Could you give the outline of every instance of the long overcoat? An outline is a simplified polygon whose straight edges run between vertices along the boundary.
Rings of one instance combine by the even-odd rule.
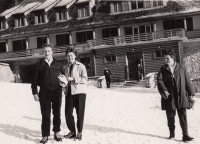
[[[162,110],[172,109],[175,110],[176,108],[173,95],[173,76],[170,69],[168,65],[165,64],[165,65],[161,67],[157,77],[158,86],[158,90],[162,97],[161,100],[161,104]],[[193,88],[188,74],[184,67],[182,66],[178,63],[177,62],[174,71],[175,87],[176,85],[178,100],[178,108],[187,108],[189,107],[188,100],[188,96],[194,96],[195,94],[194,90]],[[168,98],[166,99],[163,98],[164,92],[165,91],[166,91],[170,94]]]

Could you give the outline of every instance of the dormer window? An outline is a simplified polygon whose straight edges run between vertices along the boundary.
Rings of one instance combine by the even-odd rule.
[[[67,14],[66,10],[63,10],[56,13],[56,21],[63,20],[67,20]]]
[[[47,17],[47,15],[45,14],[38,14],[36,15],[35,16],[35,24],[39,24],[46,23],[48,22]]]
[[[66,11],[64,10],[62,11],[60,11],[59,14],[59,20],[65,20],[66,18]]]
[[[79,18],[84,17],[88,17],[89,15],[89,6],[84,6],[86,7],[79,8],[78,11],[78,16]]]
[[[26,23],[25,21],[27,20],[23,17],[19,18],[16,18],[15,21],[15,27],[17,27],[26,26],[25,22]]]
[[[0,30],[6,29],[6,21],[2,21],[4,20],[0,21]]]
[[[38,23],[40,24],[41,23],[45,23],[44,19],[44,15],[42,14],[40,15],[38,15]]]

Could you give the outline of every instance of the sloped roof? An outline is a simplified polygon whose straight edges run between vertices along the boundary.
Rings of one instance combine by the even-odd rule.
[[[2,17],[7,15],[11,13],[20,7],[22,5],[18,5],[16,6],[15,6],[11,8],[6,10],[0,14],[0,17]]]
[[[47,0],[44,2],[39,6],[35,9],[34,10],[34,11],[39,10],[44,10],[45,9],[54,3],[56,0]]]
[[[59,2],[55,7],[65,6],[72,2],[74,0],[63,0]]]
[[[12,14],[17,14],[24,13],[36,5],[40,3],[38,2],[32,2],[34,3],[29,3],[21,7],[19,7],[21,8]]]

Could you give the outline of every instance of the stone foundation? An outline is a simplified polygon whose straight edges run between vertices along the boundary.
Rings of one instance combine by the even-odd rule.
[[[0,82],[15,82],[14,76],[9,66],[9,64],[4,63],[0,63]]]
[[[200,78],[200,42],[196,43],[186,43],[183,49],[184,54],[183,61],[183,65],[186,67],[187,71],[188,72],[191,79],[193,79],[196,81],[192,81],[193,86],[195,90],[195,92],[196,92],[200,93],[200,80],[195,80],[196,79]]]

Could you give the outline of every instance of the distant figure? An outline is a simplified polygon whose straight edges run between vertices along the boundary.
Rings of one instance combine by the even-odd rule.
[[[162,110],[166,110],[166,113],[168,124],[170,134],[169,139],[171,139],[175,138],[175,119],[176,111],[177,111],[179,119],[179,120],[182,130],[183,137],[182,138],[183,141],[190,141],[195,138],[193,138],[189,136],[188,131],[187,112],[186,111],[189,106],[188,99],[195,95],[194,89],[193,88],[188,74],[184,67],[175,61],[175,54],[173,50],[168,50],[165,55],[164,57],[165,61],[165,65],[161,67],[157,77],[158,89],[162,98],[161,97],[161,102]]]
[[[106,81],[107,87],[108,88],[110,88],[110,84],[111,72],[108,68],[105,68],[104,73]]]
[[[138,64],[137,69],[137,79],[138,83],[140,80],[141,82],[142,76],[143,71],[141,66],[142,65]]]

